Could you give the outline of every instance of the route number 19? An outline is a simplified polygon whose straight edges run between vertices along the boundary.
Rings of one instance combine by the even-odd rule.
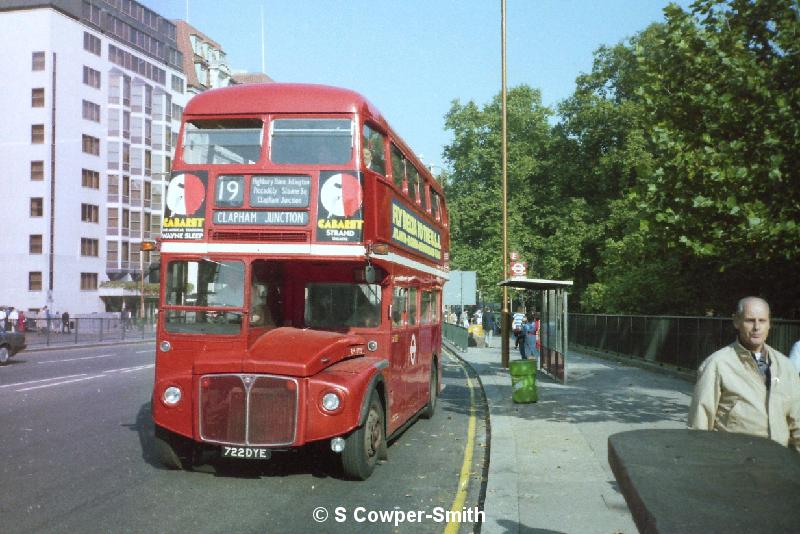
[[[217,177],[216,187],[215,202],[216,206],[237,207],[241,207],[243,204],[244,176],[240,175],[227,175]]]

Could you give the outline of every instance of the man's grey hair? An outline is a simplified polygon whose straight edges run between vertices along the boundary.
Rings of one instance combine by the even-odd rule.
[[[770,313],[770,308],[768,303],[765,299],[758,297],[753,296],[749,296],[743,298],[739,300],[736,307],[735,316],[739,318],[743,317],[745,307],[747,303],[752,302],[759,302],[763,303],[766,307],[769,315]]]

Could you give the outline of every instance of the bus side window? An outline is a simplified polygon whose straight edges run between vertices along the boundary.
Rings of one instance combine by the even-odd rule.
[[[418,308],[417,303],[417,295],[418,291],[417,288],[409,288],[408,309],[408,318],[407,320],[409,325],[417,325],[417,312]]]
[[[392,175],[394,184],[401,190],[404,190],[405,174],[405,158],[397,147],[392,143],[391,149]]]
[[[381,133],[374,130],[367,125],[364,125],[362,139],[362,149],[365,167],[386,176],[385,148],[385,138]]]
[[[408,162],[409,191],[409,195],[418,205],[420,202],[420,177],[418,172],[416,168]]]
[[[421,203],[422,207],[426,212],[430,212],[428,200],[428,191],[429,187],[427,181],[421,180],[420,184]]]
[[[431,211],[433,216],[435,220],[440,221],[441,219],[440,213],[439,194],[432,190],[430,191],[431,197]]]
[[[392,313],[392,327],[398,327],[403,326],[403,319],[406,314],[407,308],[407,298],[408,288],[396,287],[393,290]]]

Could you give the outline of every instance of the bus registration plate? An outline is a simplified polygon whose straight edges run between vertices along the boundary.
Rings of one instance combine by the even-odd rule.
[[[271,457],[271,449],[255,447],[222,446],[222,457],[246,459],[266,460]]]

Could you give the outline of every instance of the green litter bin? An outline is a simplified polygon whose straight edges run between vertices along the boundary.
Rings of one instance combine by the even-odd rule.
[[[535,381],[537,366],[535,358],[525,360],[516,360],[509,362],[509,369],[512,381],[512,400],[516,403],[529,403],[538,401],[538,395]]]

